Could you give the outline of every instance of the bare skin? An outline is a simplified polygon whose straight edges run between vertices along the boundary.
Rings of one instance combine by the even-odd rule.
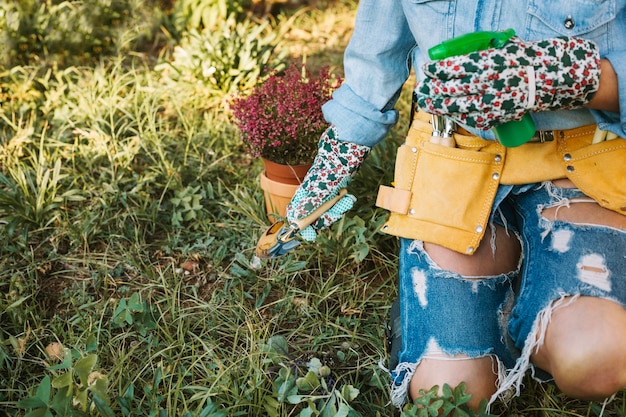
[[[418,397],[420,389],[428,390],[435,385],[442,387],[445,383],[453,387],[462,382],[466,383],[468,393],[473,394],[469,406],[477,409],[482,398],[488,398],[496,391],[497,364],[490,356],[482,358],[450,361],[444,359],[426,358],[421,361],[411,381],[409,392],[412,398]],[[472,256],[464,255],[434,244],[425,243],[425,248],[432,260],[441,267],[461,274],[467,277],[476,276],[493,276],[514,271],[517,267],[521,251],[519,243],[515,236],[507,234],[504,228],[496,226],[495,254],[492,251],[490,242],[491,236],[488,232],[477,250]],[[464,358],[459,355],[456,359]]]
[[[586,107],[594,109],[610,111],[618,113],[619,111],[618,83],[618,79],[614,69],[611,64],[607,59],[601,59],[601,72],[599,88],[592,100],[590,100]]]
[[[530,358],[534,364],[551,373],[560,389],[573,397],[592,400],[601,400],[626,386],[626,317],[626,309],[611,301],[592,297],[582,297],[573,303],[554,311],[546,332],[544,345]],[[563,220],[575,223],[587,223],[603,225],[620,229],[626,229],[626,217],[610,210],[601,207],[595,203],[577,203],[567,207],[545,209],[541,214],[549,220]],[[570,180],[555,181],[555,185],[566,188],[574,187]]]

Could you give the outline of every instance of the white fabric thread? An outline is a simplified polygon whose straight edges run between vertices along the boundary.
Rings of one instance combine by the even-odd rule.
[[[536,85],[536,80],[535,71],[533,66],[527,66],[526,68],[528,80],[528,94],[527,109],[533,109],[535,105]]]

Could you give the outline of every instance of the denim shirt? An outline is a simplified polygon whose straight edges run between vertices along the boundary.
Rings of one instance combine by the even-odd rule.
[[[335,125],[342,140],[372,146],[382,141],[398,119],[398,113],[394,108],[403,86],[414,67],[417,80],[422,79],[421,66],[427,59],[428,49],[444,40],[474,31],[514,29],[519,37],[529,41],[561,36],[578,36],[597,42],[601,57],[610,61],[618,76],[621,114],[584,109],[533,113],[537,129],[566,129],[597,122],[602,129],[611,131],[626,138],[626,0],[360,0],[353,34],[344,54],[345,81],[323,108],[326,121]],[[491,132],[474,131],[485,139],[493,139]]]

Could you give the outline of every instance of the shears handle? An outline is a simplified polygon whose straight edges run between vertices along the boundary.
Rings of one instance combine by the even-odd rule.
[[[319,219],[325,212],[329,210],[342,198],[347,194],[347,189],[343,188],[338,193],[338,195],[327,201],[321,205],[310,214],[303,218],[292,221],[291,225],[299,231],[300,231],[309,226]]]

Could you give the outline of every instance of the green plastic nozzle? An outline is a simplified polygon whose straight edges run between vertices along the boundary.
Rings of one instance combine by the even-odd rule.
[[[429,57],[434,60],[439,60],[454,56],[467,54],[473,52],[493,48],[501,48],[511,38],[516,35],[514,29],[508,29],[503,31],[482,31],[470,33],[444,41],[428,50]]]
[[[508,40],[515,36],[515,31],[511,29],[500,31],[482,31],[470,33],[444,41],[428,50],[429,57],[434,60],[439,60],[455,56],[492,48],[500,48],[505,45]],[[500,143],[507,147],[514,147],[519,146],[527,142],[534,134],[536,129],[532,118],[529,114],[525,114],[521,120],[509,122],[492,128]]]

